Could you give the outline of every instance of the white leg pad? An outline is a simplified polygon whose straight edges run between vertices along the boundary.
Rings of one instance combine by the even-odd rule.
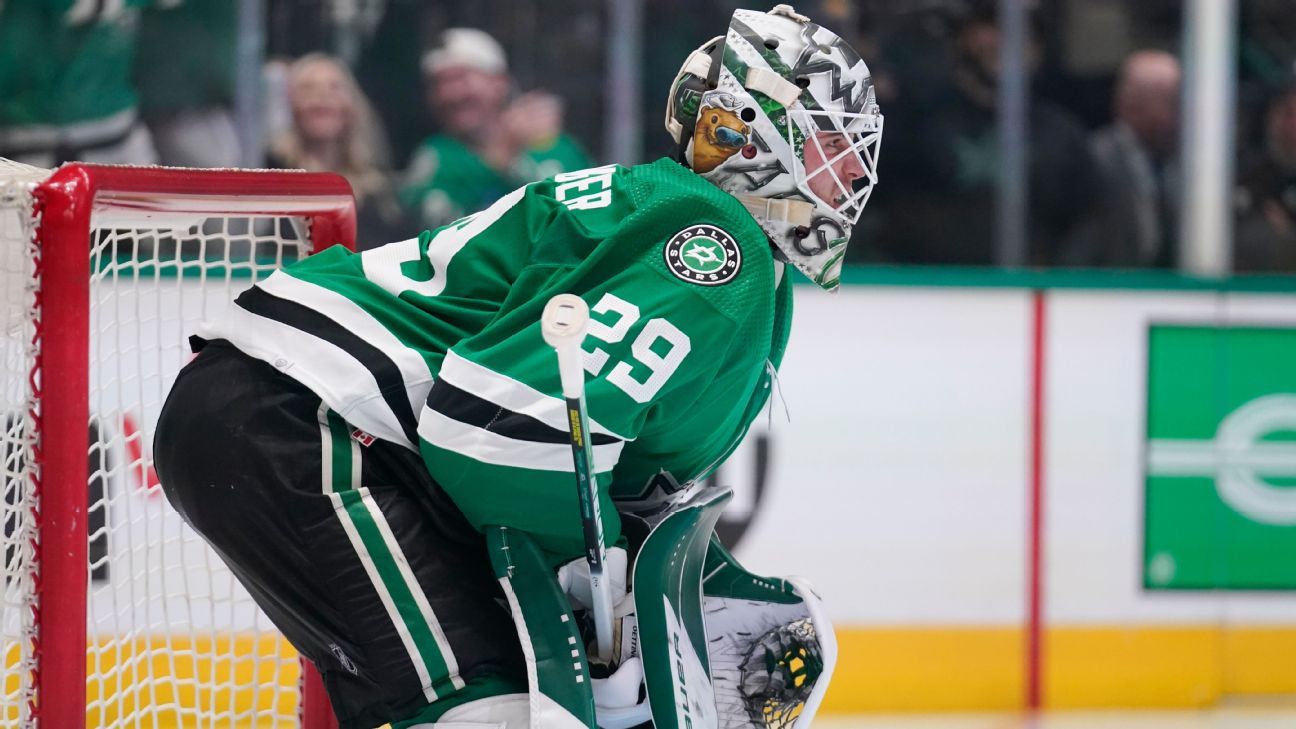
[[[507,694],[472,701],[449,710],[435,723],[414,725],[408,729],[528,729],[530,722],[529,694]]]

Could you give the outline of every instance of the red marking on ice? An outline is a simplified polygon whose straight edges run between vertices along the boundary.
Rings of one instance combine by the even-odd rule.
[[[137,489],[151,496],[156,496],[160,486],[160,482],[153,467],[147,463],[144,456],[141,435],[137,427],[133,416],[128,413],[122,415],[122,426],[126,451],[131,465],[129,471]]]

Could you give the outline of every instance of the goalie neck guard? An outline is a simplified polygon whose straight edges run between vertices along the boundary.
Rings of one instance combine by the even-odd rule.
[[[787,5],[778,5],[768,13],[746,10],[734,11],[727,35],[714,38],[689,56],[673,82],[667,105],[666,126],[677,144],[677,159],[742,202],[764,230],[782,256],[824,289],[836,289],[847,242],[877,181],[876,164],[883,123],[868,68],[856,52],[837,35],[813,23]]]

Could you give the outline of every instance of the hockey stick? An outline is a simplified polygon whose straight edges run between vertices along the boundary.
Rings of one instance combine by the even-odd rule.
[[[584,376],[580,346],[584,338],[589,317],[588,305],[579,297],[569,294],[560,294],[550,299],[543,312],[541,322],[543,338],[557,353],[561,386],[567,409],[567,422],[574,462],[587,560],[590,570],[591,590],[599,659],[605,663],[611,660],[613,634],[611,592],[604,567],[606,552],[605,538],[601,518],[584,391]]]

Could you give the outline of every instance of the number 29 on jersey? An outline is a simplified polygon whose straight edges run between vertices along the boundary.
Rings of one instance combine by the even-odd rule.
[[[611,365],[605,380],[625,392],[633,401],[643,404],[650,402],[680,366],[691,350],[691,342],[688,336],[665,318],[651,318],[638,327],[641,318],[638,306],[611,293],[605,293],[593,307],[587,333],[590,338],[608,345],[617,345],[623,342],[633,329],[638,329],[627,352],[618,360],[608,350],[624,350],[624,346],[603,348],[597,345],[582,352],[584,369],[592,376],[598,377]]]

